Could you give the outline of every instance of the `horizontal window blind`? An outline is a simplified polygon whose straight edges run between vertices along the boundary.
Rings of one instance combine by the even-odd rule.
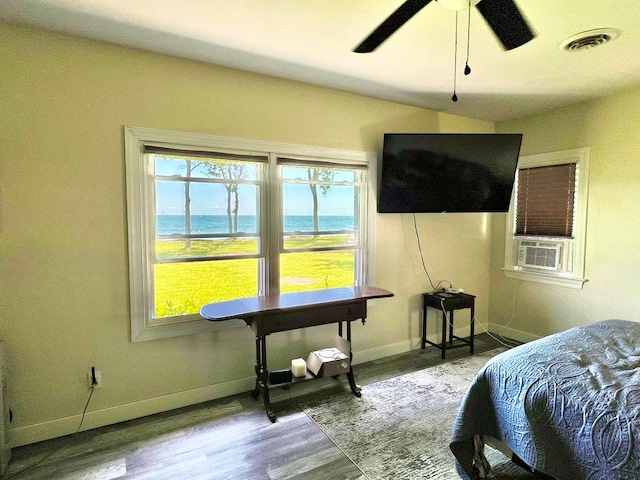
[[[519,169],[518,174],[516,220],[516,235],[538,235],[558,237],[573,237],[574,208],[576,177],[576,163],[565,164]]]
[[[364,170],[368,168],[367,164],[358,162],[352,162],[348,160],[338,160],[334,161],[328,160],[323,161],[313,160],[294,159],[283,157],[278,157],[277,163],[280,165],[295,166],[321,169],[319,168],[332,169],[341,169]]]
[[[217,160],[233,160],[257,162],[262,162],[266,163],[268,160],[268,156],[261,154],[237,154],[217,152],[212,151],[162,147],[154,145],[144,145],[144,153],[152,153],[161,156],[163,155],[169,157],[193,157]]]

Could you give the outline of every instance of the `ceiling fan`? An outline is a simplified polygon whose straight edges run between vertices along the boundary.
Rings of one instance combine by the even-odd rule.
[[[487,22],[503,46],[505,50],[510,50],[518,47],[532,40],[535,35],[513,0],[435,0],[443,6],[455,10],[462,10],[475,5]],[[368,53],[373,51],[423,8],[433,0],[407,0],[384,21],[359,45],[353,51],[357,53]]]

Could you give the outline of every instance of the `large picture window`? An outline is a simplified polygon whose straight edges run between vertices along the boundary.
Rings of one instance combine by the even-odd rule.
[[[289,292],[365,284],[371,272],[368,268],[372,230],[370,215],[371,174],[374,170],[375,155],[365,153],[193,134],[127,127],[125,131],[126,151],[132,341],[137,341],[245,325],[240,321],[210,322],[202,319],[198,313],[203,304],[270,293]]]

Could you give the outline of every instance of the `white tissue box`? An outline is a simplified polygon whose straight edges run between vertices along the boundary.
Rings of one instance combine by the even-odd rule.
[[[327,348],[311,352],[307,359],[307,369],[317,376],[336,376],[350,371],[350,342],[337,335],[337,347]]]

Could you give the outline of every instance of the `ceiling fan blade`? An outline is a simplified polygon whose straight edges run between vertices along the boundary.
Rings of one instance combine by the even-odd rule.
[[[528,42],[536,36],[513,0],[482,0],[476,5],[478,9],[493,30],[500,41],[506,50],[510,50],[518,47]]]
[[[393,13],[372,32],[361,44],[356,47],[353,51],[357,53],[368,53],[373,51],[419,11],[432,1],[430,0],[407,0]]]

